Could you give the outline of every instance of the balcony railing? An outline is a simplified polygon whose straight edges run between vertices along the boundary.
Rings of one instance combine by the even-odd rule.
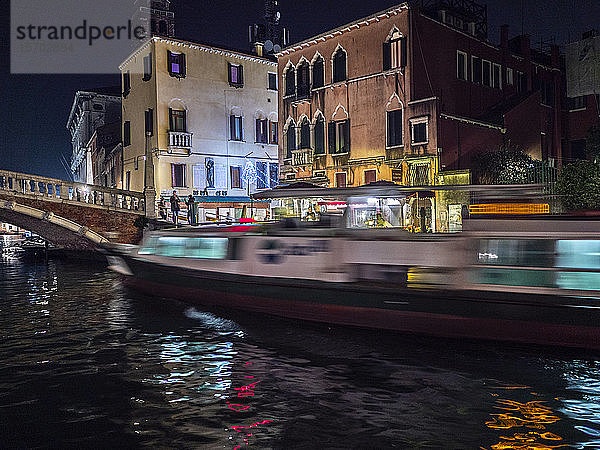
[[[168,131],[169,141],[169,145],[168,143],[169,150],[180,149],[191,150],[192,146],[192,133],[184,132]]]
[[[300,149],[292,151],[292,166],[312,165],[313,161],[313,153],[314,155],[313,149]]]

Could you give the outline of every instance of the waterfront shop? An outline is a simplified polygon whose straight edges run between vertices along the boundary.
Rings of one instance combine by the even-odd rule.
[[[198,195],[193,195],[193,203],[189,202],[187,197],[180,197],[178,217],[178,223],[182,224],[193,225],[219,222],[238,221],[244,218],[250,218],[260,221],[268,220],[272,217],[271,208],[271,202],[268,200],[255,200],[249,197],[243,196],[211,195]],[[173,222],[173,215],[169,196],[165,194],[161,196],[159,203],[159,214],[161,219]],[[191,210],[191,214],[187,213]]]
[[[320,215],[344,215],[347,226],[354,228],[394,227],[417,233],[456,232],[462,229],[462,211],[468,208],[469,186],[408,187],[385,181],[381,181],[358,187],[336,188],[326,188],[302,182],[285,185],[254,195],[255,199],[270,200],[274,218],[295,217],[305,221],[319,220]]]

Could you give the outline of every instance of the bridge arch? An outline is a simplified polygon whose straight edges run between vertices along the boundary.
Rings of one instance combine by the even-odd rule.
[[[94,249],[104,244],[108,244],[109,240],[105,237],[87,227],[60,216],[50,211],[46,211],[12,201],[0,201],[0,221],[7,222],[28,230],[42,237],[53,244],[61,247],[83,249]]]

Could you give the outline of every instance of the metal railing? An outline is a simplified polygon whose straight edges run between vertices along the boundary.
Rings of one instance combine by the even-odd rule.
[[[117,210],[145,212],[145,198],[143,193],[86,184],[21,173],[0,170],[0,192],[4,192],[36,198],[42,200],[56,201],[56,200],[80,203],[84,205],[94,205]]]

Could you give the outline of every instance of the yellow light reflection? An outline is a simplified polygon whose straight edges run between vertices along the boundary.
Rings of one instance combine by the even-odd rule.
[[[543,401],[518,402],[506,399],[497,399],[496,408],[503,412],[491,414],[491,420],[486,421],[484,425],[493,430],[512,431],[512,435],[504,433],[498,436],[499,442],[488,448],[479,447],[483,450],[544,450],[564,447],[568,444],[560,443],[562,437],[547,430],[547,426],[561,420],[549,406],[545,405]],[[515,387],[506,389],[520,389]]]

